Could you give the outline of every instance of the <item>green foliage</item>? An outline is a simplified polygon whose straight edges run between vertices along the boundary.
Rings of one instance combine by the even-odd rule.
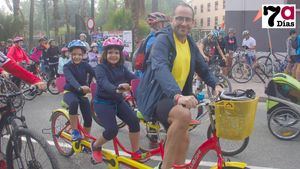
[[[22,34],[24,30],[25,24],[20,18],[14,19],[13,15],[8,15],[0,12],[0,40],[7,40],[8,38],[12,38],[17,35],[22,35]]]
[[[138,28],[139,30],[139,34],[138,35],[139,39],[142,39],[147,36],[147,35],[150,31],[150,29],[148,25],[145,20],[141,20],[140,19]]]
[[[131,16],[131,12],[129,10],[125,10],[123,7],[122,9],[118,9],[120,10],[110,12],[109,16],[110,16],[107,21],[107,23],[103,25],[104,30],[131,30],[133,25],[133,21]]]

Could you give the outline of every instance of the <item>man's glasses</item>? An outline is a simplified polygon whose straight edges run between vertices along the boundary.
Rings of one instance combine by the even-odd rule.
[[[176,16],[174,17],[177,22],[182,23],[185,21],[186,23],[190,23],[194,20],[192,18],[188,17],[178,16]]]

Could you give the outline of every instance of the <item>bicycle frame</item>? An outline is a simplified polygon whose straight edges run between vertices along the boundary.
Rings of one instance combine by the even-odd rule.
[[[120,164],[140,169],[151,169],[153,168],[146,165],[132,159],[128,157],[121,155],[120,154],[119,148],[126,153],[137,158],[148,158],[155,155],[159,154],[163,157],[164,154],[163,149],[163,141],[159,142],[159,147],[148,151],[145,153],[141,154],[137,154],[134,152],[127,150],[121,143],[117,137],[116,136],[113,140],[114,152],[112,152],[106,149],[102,149],[102,154],[104,158],[103,161],[107,163],[108,163],[108,168],[111,169],[118,169]],[[78,141],[72,143],[72,147],[76,153],[77,153],[81,152],[82,148],[82,146],[86,147],[91,150],[91,142],[88,141],[83,139],[83,140]],[[81,132],[84,137],[94,141],[97,139],[95,137],[86,132],[82,125],[78,122],[78,130]],[[72,139],[70,134],[63,131],[65,129],[69,126],[67,124],[62,130],[62,132],[58,132],[60,137],[61,137],[71,142]]]

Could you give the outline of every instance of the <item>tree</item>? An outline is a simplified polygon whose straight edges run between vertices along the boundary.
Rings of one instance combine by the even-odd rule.
[[[54,26],[55,38],[57,41],[59,28],[58,22],[60,18],[59,16],[58,1],[59,0],[53,0],[53,14]]]
[[[154,12],[157,12],[158,10],[158,0],[152,0],[152,10],[150,11]]]
[[[140,1],[136,1],[132,0],[129,2],[131,2],[130,6],[131,5],[132,14],[133,24],[132,33],[133,31],[134,44],[138,44],[138,30],[139,20],[139,16],[140,12],[139,11],[140,5]]]
[[[20,0],[13,0],[13,10],[14,16],[15,18],[19,16],[20,8]]]
[[[66,40],[66,41],[70,41],[70,36],[69,38],[70,34],[70,19],[68,7],[67,0],[64,0],[64,10],[65,14],[64,12],[65,18],[64,16],[66,26],[67,34],[68,34]]]
[[[33,46],[33,35],[34,29],[33,31],[34,25],[34,0],[30,0],[30,10],[29,25],[29,48],[30,50]]]

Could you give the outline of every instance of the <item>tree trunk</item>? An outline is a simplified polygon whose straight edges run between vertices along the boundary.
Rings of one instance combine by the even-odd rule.
[[[139,16],[144,16],[145,14],[145,0],[141,0],[137,1],[139,2]]]
[[[109,0],[105,0],[105,4],[104,5],[105,7],[103,12],[104,16],[103,14],[104,18],[104,23],[108,20],[109,8]]]
[[[43,0],[43,4],[44,16],[44,29],[47,35],[48,38],[50,35],[49,29],[48,24],[49,26],[48,21],[48,0]]]
[[[15,19],[19,14],[20,8],[20,0],[13,0],[13,11]]]
[[[117,9],[117,0],[114,0],[114,9]]]
[[[53,0],[53,12],[54,26],[55,40],[58,41],[59,26],[58,25],[59,15],[58,4],[58,0]]]
[[[81,1],[80,5],[81,3],[80,9],[81,7],[81,13],[80,14],[82,18],[85,18],[87,15],[86,8],[87,10],[86,5],[87,0],[81,0],[80,3]]]
[[[152,12],[158,12],[158,0],[152,0]]]
[[[70,25],[69,27],[70,23],[70,18],[68,9],[67,0],[64,0],[64,4],[65,18],[64,16],[67,31],[66,42],[69,42],[70,40]]]
[[[138,45],[138,33],[139,17],[139,9],[140,5],[139,3],[140,1],[131,0],[130,2],[131,2],[130,6],[131,5],[132,14],[133,22],[133,30],[132,28],[133,33],[134,43],[134,47],[137,43]]]
[[[95,4],[95,0],[91,0],[91,18],[94,19],[94,16],[95,12],[94,14]]]
[[[33,33],[34,17],[34,0],[31,0],[30,3],[30,11],[29,26],[29,49],[32,49],[33,45]]]
[[[129,9],[130,7],[130,0],[124,0],[125,4],[125,9]]]

